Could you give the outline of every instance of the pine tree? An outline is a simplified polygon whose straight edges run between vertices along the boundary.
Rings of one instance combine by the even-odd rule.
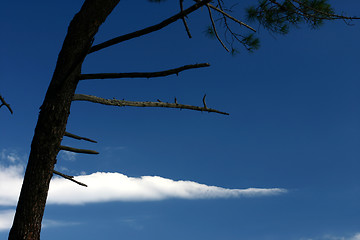
[[[76,182],[71,177],[54,171],[57,156],[60,150],[65,150],[86,153],[98,153],[90,150],[75,149],[70,147],[62,146],[61,142],[64,136],[91,141],[91,139],[85,138],[66,132],[66,126],[72,101],[81,100],[117,106],[128,106],[185,108],[193,110],[213,112],[227,114],[207,107],[204,95],[203,106],[194,106],[179,104],[175,98],[175,103],[153,102],[132,102],[120,100],[107,99],[86,95],[75,94],[76,87],[80,80],[94,78],[151,77],[164,76],[191,69],[210,66],[205,63],[185,66],[160,72],[116,74],[82,74],[82,64],[87,55],[121,42],[130,40],[161,29],[178,20],[182,20],[189,38],[191,34],[184,17],[204,6],[208,9],[210,25],[206,32],[218,40],[225,49],[232,53],[236,52],[235,44],[239,44],[251,51],[259,48],[259,40],[256,36],[256,30],[238,17],[234,17],[227,7],[225,0],[216,0],[212,5],[210,0],[195,0],[195,4],[185,9],[183,5],[183,0],[179,1],[180,8],[179,13],[155,25],[110,40],[94,46],[93,41],[98,29],[119,2],[119,0],[85,0],[83,6],[70,23],[66,37],[59,55],[54,73],[42,105],[31,146],[31,150],[13,225],[9,235],[9,240],[35,240],[40,239],[41,224],[46,202],[50,181],[54,173]],[[291,27],[306,24],[313,28],[318,28],[327,20],[333,20],[340,19],[350,21],[359,18],[337,15],[327,0],[286,0],[282,1],[268,0],[260,0],[257,5],[247,8],[245,21],[259,24],[273,33],[284,34],[288,33]],[[1,102],[10,109],[2,97]],[[161,2],[164,0],[148,0],[152,2]],[[218,29],[222,30],[223,34],[219,36]],[[224,43],[221,36],[225,38]],[[215,19],[213,14],[217,14]]]

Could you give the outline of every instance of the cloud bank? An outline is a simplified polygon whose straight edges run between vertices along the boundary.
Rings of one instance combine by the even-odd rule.
[[[51,181],[48,198],[48,204],[63,204],[72,205],[116,201],[155,201],[169,199],[203,199],[226,198],[253,197],[259,197],[280,194],[287,191],[280,188],[272,188],[268,189],[264,188],[230,189],[214,186],[210,186],[191,181],[177,181],[157,176],[129,177],[121,173],[103,172],[97,172],[89,175],[83,175],[75,177],[78,181],[88,184],[87,188],[78,185],[65,179],[58,177],[54,177]],[[7,166],[9,167],[0,166],[0,206],[15,206],[18,198],[22,182],[23,172],[23,167],[19,165]]]
[[[176,181],[156,176],[129,177],[119,173],[112,173],[98,172],[89,175],[79,176],[76,179],[87,184],[88,188],[77,186],[65,179],[57,178],[51,182],[49,194],[49,203],[56,204],[79,204],[114,201],[152,201],[176,198],[181,199],[203,199],[218,198],[251,197],[271,195],[278,194],[286,191],[278,188],[266,189],[259,188],[237,189],[228,189],[214,186],[210,186],[190,181]]]

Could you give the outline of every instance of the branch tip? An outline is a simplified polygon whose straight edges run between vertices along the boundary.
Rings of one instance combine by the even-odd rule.
[[[79,140],[84,140],[90,142],[96,143],[98,142],[89,138],[83,137],[67,132],[65,132],[64,136],[72,138]]]
[[[87,185],[74,179],[74,176],[70,176],[59,172],[55,170],[53,170],[53,173],[62,177],[66,179],[76,183],[82,186],[87,187],[88,187]]]
[[[90,154],[99,154],[99,152],[93,150],[81,149],[74,148],[66,146],[62,146],[61,144],[60,149],[61,150],[63,150],[77,153]]]

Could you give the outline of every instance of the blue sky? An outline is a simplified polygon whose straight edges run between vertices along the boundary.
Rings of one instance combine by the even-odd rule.
[[[97,144],[83,142],[64,138],[63,145],[97,150],[101,153],[95,157],[61,152],[56,169],[66,174],[74,175],[90,186],[85,188],[61,179],[54,179],[50,188],[49,201],[45,212],[42,239],[179,239],[324,240],[360,240],[359,138],[360,134],[359,81],[360,25],[348,26],[341,21],[328,23],[316,31],[303,27],[292,31],[286,36],[274,36],[260,28],[261,49],[251,54],[239,47],[240,53],[235,56],[228,55],[217,41],[208,38],[202,34],[208,24],[207,11],[203,9],[189,16],[188,22],[193,38],[189,40],[180,21],[162,30],[90,55],[83,64],[83,73],[149,71],[158,71],[195,63],[208,62],[212,67],[183,72],[176,76],[152,79],[93,80],[80,82],[77,93],[136,101],[173,101],[175,96],[181,104],[202,105],[202,96],[207,93],[207,106],[228,112],[230,116],[196,112],[187,110],[146,108],[118,108],[81,102],[73,102],[67,128],[69,132],[98,140]],[[13,116],[4,108],[0,108],[0,239],[6,239],[31,141],[40,106],[51,78],[68,24],[81,5],[82,1],[40,1],[6,1],[0,11],[2,33],[0,65],[0,92],[14,110]],[[178,3],[151,4],[145,1],[122,1],[96,35],[96,43],[154,24],[178,11]],[[360,2],[355,0],[333,2],[337,10],[353,15],[360,15]],[[243,16],[243,9],[239,5],[238,16]],[[256,1],[243,1],[245,6]]]

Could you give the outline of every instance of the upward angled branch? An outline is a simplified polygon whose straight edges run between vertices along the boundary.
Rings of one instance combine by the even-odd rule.
[[[147,78],[162,77],[174,74],[178,75],[179,72],[184,71],[190,69],[206,67],[210,67],[210,64],[206,63],[202,63],[200,64],[195,64],[187,65],[180,67],[163,71],[157,72],[143,72],[121,73],[110,73],[88,74],[81,74],[80,76],[80,80],[91,79],[104,79],[125,78]]]
[[[107,105],[122,107],[128,106],[139,107],[158,107],[171,108],[188,109],[198,111],[212,112],[227,115],[229,115],[229,113],[223,112],[215,109],[207,108],[205,102],[204,103],[204,107],[194,106],[190,105],[178,104],[176,99],[174,103],[170,103],[158,101],[159,102],[138,102],[121,100],[111,99],[106,99],[94,96],[81,94],[75,94],[73,100],[74,101],[86,101]],[[205,101],[205,98],[202,100]]]
[[[124,35],[120,36],[99,44],[92,47],[89,52],[90,53],[101,50],[102,49],[119,43],[125,41],[138,37],[142,36],[147,34],[161,29],[176,21],[189,14],[193,12],[202,6],[210,2],[212,0],[202,0],[204,1],[200,1],[192,6],[181,12],[155,25]]]
[[[13,112],[10,106],[4,99],[0,94],[0,99],[1,103],[0,108],[3,106],[6,106],[12,115],[13,113]]]

